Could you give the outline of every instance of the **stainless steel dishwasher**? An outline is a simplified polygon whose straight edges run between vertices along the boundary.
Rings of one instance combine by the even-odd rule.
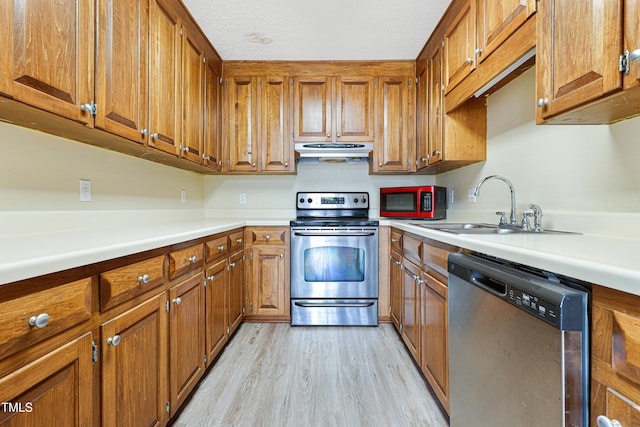
[[[589,393],[589,285],[578,281],[502,260],[474,255],[457,253],[449,256],[449,291],[448,298],[450,371],[450,427],[577,426],[588,427]]]

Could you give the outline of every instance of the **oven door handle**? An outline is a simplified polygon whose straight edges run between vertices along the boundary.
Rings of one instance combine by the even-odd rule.
[[[337,236],[339,237],[344,236],[349,237],[353,236],[358,237],[366,237],[375,236],[375,232],[365,232],[333,231],[326,231],[310,232],[306,231],[304,232],[294,231],[294,236],[308,236],[306,237],[315,236]]]
[[[374,302],[356,303],[314,303],[298,302],[294,302],[294,305],[301,307],[310,308],[333,308],[356,307],[369,307],[374,305]]]

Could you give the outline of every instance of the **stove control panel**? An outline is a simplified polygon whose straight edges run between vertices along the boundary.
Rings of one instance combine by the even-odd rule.
[[[298,192],[296,199],[296,205],[297,209],[369,209],[369,194],[366,192],[328,193],[322,192]]]

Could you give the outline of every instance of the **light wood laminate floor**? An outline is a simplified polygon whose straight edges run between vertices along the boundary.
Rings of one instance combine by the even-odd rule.
[[[245,323],[240,329],[206,376],[173,425],[174,427],[217,426],[411,426],[446,427],[448,423],[440,411],[392,325],[383,323],[378,327],[292,327],[287,324]]]

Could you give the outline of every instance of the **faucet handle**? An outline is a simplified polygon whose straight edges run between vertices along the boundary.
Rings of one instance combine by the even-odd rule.
[[[526,231],[530,231],[531,227],[529,222],[529,218],[534,216],[534,213],[530,212],[523,212],[522,217],[522,224],[521,226],[522,230]]]
[[[499,224],[500,226],[505,225],[506,225],[507,222],[506,219],[505,211],[499,211],[495,212],[496,215],[500,215],[500,219]]]
[[[542,224],[542,220],[543,214],[542,209],[538,205],[531,203],[530,205],[529,203],[529,208],[533,211],[534,223],[534,230],[535,232],[539,232],[543,231]]]

